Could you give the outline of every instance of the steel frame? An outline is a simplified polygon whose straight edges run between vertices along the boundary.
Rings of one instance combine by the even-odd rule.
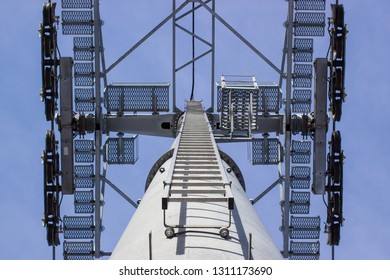
[[[167,122],[178,118],[181,111],[177,106],[176,96],[177,82],[177,73],[189,66],[194,64],[203,57],[210,56],[211,79],[210,88],[211,106],[207,110],[214,124],[219,115],[214,115],[215,91],[214,83],[215,75],[215,25],[217,21],[230,31],[272,69],[279,75],[279,87],[281,88],[286,79],[284,117],[278,114],[266,117],[257,115],[257,122],[266,124],[249,131],[250,135],[257,133],[275,132],[277,135],[284,134],[284,164],[281,160],[278,166],[279,177],[275,182],[254,200],[253,204],[257,202],[277,185],[281,187],[282,216],[283,248],[282,253],[285,258],[289,257],[290,209],[291,162],[292,157],[291,148],[294,120],[292,120],[292,95],[294,75],[293,71],[294,53],[294,6],[295,0],[288,0],[288,14],[282,62],[280,68],[276,66],[262,53],[219,15],[216,11],[216,0],[182,0],[181,5],[178,0],[172,0],[172,12],[114,62],[106,68],[104,53],[103,38],[101,27],[99,0],[93,0],[94,27],[94,85],[96,101],[94,118],[95,122],[94,138],[95,147],[93,151],[95,159],[95,172],[94,176],[95,190],[94,214],[95,234],[95,244],[94,257],[98,258],[107,254],[102,251],[100,246],[102,223],[101,211],[103,206],[105,184],[109,185],[136,208],[137,204],[110,181],[106,178],[107,170],[107,165],[102,163],[101,159],[102,155],[101,151],[103,134],[111,131],[122,132],[137,132],[141,134],[171,137],[176,135],[178,128],[174,128],[169,131],[156,131],[155,127],[162,122]],[[107,75],[112,70],[139,47],[172,19],[172,110],[173,114],[136,117],[131,116],[115,117],[111,116],[105,117],[102,105],[102,89],[107,87]],[[191,36],[193,41],[197,40],[207,45],[209,49],[181,65],[177,65],[177,33],[178,29]],[[204,39],[193,30],[189,30],[180,25],[180,20],[190,15],[194,16],[195,12],[201,8],[207,11],[211,16],[211,39]],[[214,131],[216,142],[251,141],[251,137],[244,139],[228,139],[218,136],[218,128]],[[151,126],[146,128],[142,127],[146,119],[150,122]],[[191,3],[192,8],[180,14]]]

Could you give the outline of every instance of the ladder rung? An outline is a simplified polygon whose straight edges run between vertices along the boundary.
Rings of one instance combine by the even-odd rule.
[[[211,143],[211,139],[210,136],[182,136],[181,139],[181,143],[189,142],[205,143],[203,142]]]
[[[214,153],[214,148],[211,146],[196,146],[192,145],[194,146],[179,146],[178,151],[195,151],[193,150],[200,151],[213,151]]]
[[[184,150],[184,151],[180,149],[178,150],[178,154],[183,155],[187,155],[185,154],[192,155],[194,154],[199,155],[203,154],[208,155],[215,155],[214,150],[206,150],[206,151],[202,149],[200,150]]]
[[[183,150],[179,149],[178,152],[178,154],[183,155],[188,154],[190,155],[197,154],[201,155],[199,154],[211,155],[215,155],[215,152],[212,150],[206,150],[206,151],[202,149],[198,150]]]
[[[200,155],[196,154],[190,155],[192,154],[188,155],[186,154],[184,155],[177,155],[177,159],[189,158],[190,159],[201,159],[205,158],[210,159],[216,159],[215,155]]]
[[[211,169],[216,170],[214,169],[219,169],[219,166],[217,164],[213,165],[201,164],[200,165],[184,164],[180,163],[175,165],[175,168],[181,170],[187,170],[198,169],[196,170],[207,168],[207,169]]]
[[[186,140],[181,142],[180,141],[179,148],[186,147],[190,147],[209,148],[213,148],[213,145],[211,140],[204,140],[200,141],[191,139],[191,142],[190,140]]]
[[[210,135],[182,135],[181,138],[181,140],[199,140],[197,139],[205,140],[209,140],[211,139]]]
[[[202,176],[180,175],[173,175],[172,179],[175,180],[222,180],[222,176],[220,175],[210,175]]]
[[[220,174],[220,171],[218,170],[213,169],[213,170],[206,169],[202,169],[192,170],[191,169],[187,170],[178,168],[175,168],[174,173],[175,174]]]
[[[194,186],[210,186],[208,187],[215,186],[224,186],[224,183],[219,180],[217,181],[213,181],[215,182],[209,181],[200,181],[182,182],[172,181],[171,184],[172,187],[175,186],[189,187]]]
[[[190,143],[191,145],[202,144],[206,144],[212,147],[212,142],[210,138],[211,137],[200,137],[192,136],[190,137],[182,137],[181,140],[180,145],[184,144],[188,144]]]
[[[203,139],[210,140],[211,138],[211,136],[209,135],[182,135],[181,138],[181,140],[188,140]]]
[[[183,153],[189,152],[190,153],[195,153],[193,152],[200,153],[210,153],[215,154],[214,149],[210,148],[206,148],[200,147],[202,148],[196,147],[183,147],[185,148],[180,147],[178,150],[178,152]]]
[[[195,144],[192,145],[182,144],[179,146],[179,150],[186,149],[191,149],[208,150],[214,150],[214,148],[210,145],[212,144],[208,145],[209,144],[205,145]]]
[[[182,165],[180,164],[195,165],[214,164],[218,167],[217,162],[215,159],[203,160],[205,159],[180,159],[182,160],[178,160],[177,159],[176,164]]]
[[[225,194],[225,190],[223,189],[172,189],[170,190],[171,194]]]
[[[170,197],[169,200],[171,202],[226,202],[228,199],[225,197],[176,197]]]
[[[195,140],[192,138],[193,139],[185,140],[181,141],[179,145],[180,147],[183,146],[195,146],[193,145],[200,146],[204,146],[211,147],[212,145],[212,141],[210,139],[206,141],[201,141]]]
[[[209,136],[210,134],[210,132],[208,130],[204,129],[204,130],[196,132],[190,131],[185,131],[185,129],[182,133],[183,137],[185,135],[194,135]]]

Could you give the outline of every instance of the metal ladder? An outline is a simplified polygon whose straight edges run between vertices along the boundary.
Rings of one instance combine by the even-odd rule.
[[[164,211],[164,225],[167,229],[165,233],[167,237],[174,237],[174,228],[220,228],[220,236],[227,237],[229,233],[227,229],[231,223],[231,211],[234,206],[234,200],[231,191],[231,183],[227,179],[217,147],[207,117],[202,108],[201,101],[187,101],[187,108],[179,133],[179,142],[175,148],[170,168],[164,185],[164,189],[162,199],[162,208]],[[174,202],[182,203],[191,202],[200,203],[225,202],[229,213],[229,222],[225,225],[189,225],[185,224],[169,225],[166,222],[166,212],[169,204]]]

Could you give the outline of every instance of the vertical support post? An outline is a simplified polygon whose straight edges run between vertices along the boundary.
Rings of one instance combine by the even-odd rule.
[[[157,107],[157,100],[156,89],[154,86],[152,89],[152,108],[153,114],[158,114]]]
[[[318,58],[315,62],[315,80],[314,105],[315,127],[314,142],[313,181],[312,190],[314,194],[325,194],[325,176],[327,159],[326,152],[327,115],[327,76],[328,62],[326,58]]]
[[[172,0],[172,13],[174,13],[172,19],[172,88],[173,112],[177,112],[179,111],[177,107],[176,106],[176,15],[174,12],[176,9],[176,0]]]
[[[212,17],[212,43],[211,62],[211,107],[211,112],[214,112],[214,108],[215,88],[214,84],[215,74],[215,14],[214,16],[215,10],[215,0],[212,0],[212,12],[213,10]]]
[[[122,116],[123,114],[124,104],[125,96],[124,98],[125,92],[124,94],[125,90],[124,87],[121,87],[120,91],[119,102],[118,115]]]
[[[150,260],[154,259],[152,257],[152,231],[150,231],[149,234],[149,260]]]
[[[72,71],[73,59],[69,57],[62,57],[60,60],[60,77],[61,75],[60,84],[60,105],[61,127],[61,158],[62,180],[62,194],[73,194],[74,190],[73,165],[74,167],[73,144],[73,131],[72,127],[73,109],[73,102]]]
[[[252,138],[252,118],[254,113],[253,110],[253,92],[250,92],[249,95],[249,108],[248,125],[248,137]]]
[[[101,39],[101,35],[100,28],[101,22],[99,8],[99,0],[94,0],[94,20],[95,60],[95,71],[94,75],[95,83],[95,94],[96,98],[95,117],[95,146],[96,144],[95,153],[95,257],[99,259],[101,252],[100,246],[101,228],[102,228],[101,221],[101,208],[100,210],[102,204],[101,199],[101,180],[100,176],[101,164],[101,153],[102,133],[100,128],[101,124],[101,113],[102,109],[101,100],[101,84],[100,65]]]
[[[286,258],[289,256],[289,226],[290,196],[290,178],[291,168],[290,164],[291,152],[291,102],[292,80],[292,65],[293,61],[292,59],[293,51],[292,53],[293,43],[293,27],[294,5],[294,0],[289,0],[288,7],[288,15],[287,38],[287,70],[286,93],[285,118],[285,152],[284,189],[282,194],[283,208],[282,218],[283,238],[283,257]]]
[[[248,252],[248,258],[246,259],[251,260],[253,259],[252,256],[252,233],[249,233],[249,237]]]
[[[234,125],[234,113],[232,99],[232,95],[233,93],[231,88],[229,91],[229,111],[230,127],[230,133],[231,137],[233,137]]]

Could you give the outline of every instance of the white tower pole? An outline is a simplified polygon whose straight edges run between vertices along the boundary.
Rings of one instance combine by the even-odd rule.
[[[233,170],[237,169],[234,163],[227,164],[216,151],[217,161],[222,165],[212,168],[212,163],[200,165],[188,164],[187,171],[181,164],[175,164],[175,154],[179,154],[180,162],[184,158],[197,158],[191,161],[211,160],[205,151],[210,151],[206,141],[197,148],[197,152],[192,151],[183,145],[184,139],[189,139],[182,136],[189,133],[185,127],[191,127],[191,135],[200,134],[201,124],[194,124],[194,120],[200,115],[188,109],[182,125],[183,129],[177,137],[173,145],[173,149],[178,150],[173,156],[160,165],[143,198],[112,254],[110,259],[131,259],[135,260],[150,259],[167,260],[186,259],[201,260],[212,259],[216,260],[229,259],[282,259],[282,256],[269,235],[252,206]],[[216,171],[221,172],[221,178],[230,182],[229,190],[234,198],[234,209],[230,211],[226,203],[217,201],[215,196],[218,191],[216,177]],[[179,192],[177,183],[170,190],[172,196],[164,213],[162,202],[164,187],[169,181],[170,173],[173,173],[171,182],[176,182],[182,177],[181,189],[179,197],[172,197]],[[165,233],[164,223],[177,225],[174,237],[168,238]],[[225,238],[221,237],[219,225],[227,225],[229,232],[229,236]],[[195,106],[197,111],[200,107],[200,101]],[[204,125],[209,125],[204,117]],[[173,165],[173,172],[169,171]],[[201,111],[200,116],[205,113]],[[195,127],[198,132],[194,132]],[[213,142],[216,147],[213,137]]]

